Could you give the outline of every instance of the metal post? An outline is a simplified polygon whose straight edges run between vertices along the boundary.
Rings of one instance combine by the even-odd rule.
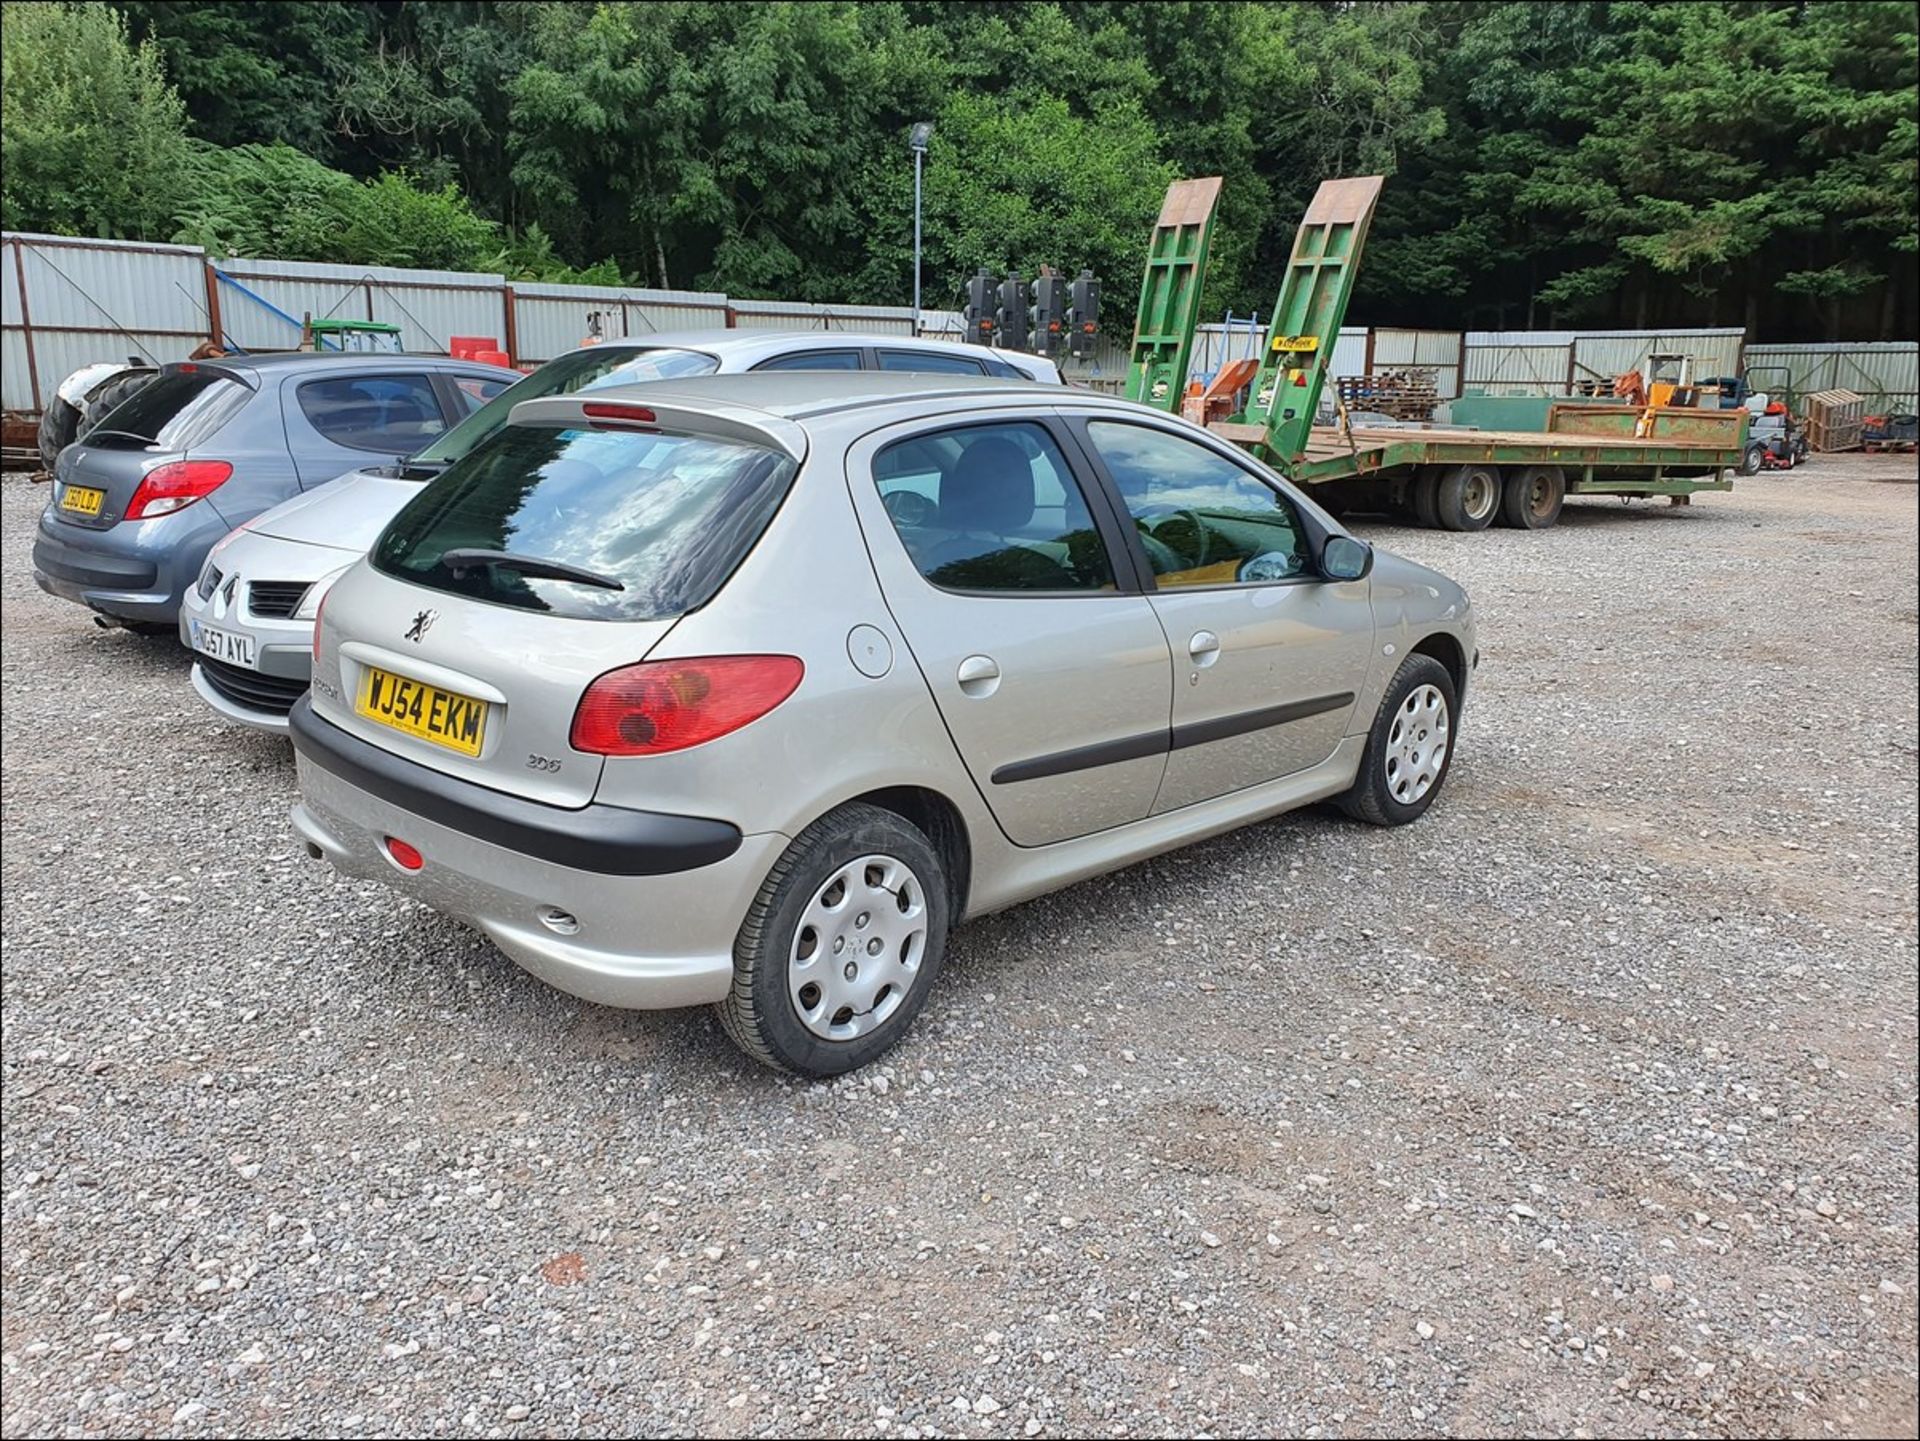
[[[33,409],[37,412],[44,409],[38,374],[34,334],[30,316],[21,242],[17,238],[9,242],[13,249],[21,321],[21,329]]]
[[[909,144],[914,156],[913,274],[913,334],[919,335],[921,326],[922,283],[921,266],[922,238],[922,178],[925,153],[934,129],[932,121],[914,123],[909,132]]]
[[[922,171],[925,150],[916,148],[914,152],[915,179],[914,194],[914,282],[913,287],[914,333],[918,333],[920,324],[922,272],[921,265],[922,235]]]

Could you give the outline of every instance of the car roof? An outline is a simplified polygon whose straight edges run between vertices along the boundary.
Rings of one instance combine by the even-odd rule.
[[[715,327],[706,329],[650,332],[601,339],[596,345],[638,348],[679,347],[700,349],[791,348],[834,348],[869,345],[950,346],[963,343],[935,338],[861,331],[771,330]]]
[[[683,348],[729,358],[758,358],[764,354],[809,350],[859,348],[868,346],[942,352],[980,352],[1018,367],[1024,361],[1040,361],[1046,358],[980,346],[956,338],[847,330],[770,330],[713,328],[701,330],[651,332],[595,341],[594,346],[625,349]]]
[[[463,368],[485,373],[501,373],[505,368],[481,362],[431,354],[336,351],[332,352],[287,352],[237,353],[196,361],[174,362],[176,366],[191,365],[281,374],[302,370],[344,370],[367,369],[390,370],[397,367],[426,366],[435,369]]]
[[[799,422],[872,407],[948,398],[970,402],[1002,396],[1011,403],[1083,403],[1129,409],[1141,408],[1097,392],[1027,380],[879,371],[766,371],[750,373],[733,373],[596,387],[590,394],[595,402],[628,401],[634,404],[721,404],[756,410],[774,417]]]

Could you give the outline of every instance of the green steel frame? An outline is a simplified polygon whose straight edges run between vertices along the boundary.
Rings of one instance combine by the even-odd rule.
[[[1326,180],[1318,188],[1299,229],[1262,352],[1260,368],[1251,385],[1247,410],[1237,421],[1265,428],[1265,438],[1251,447],[1263,460],[1284,466],[1302,453],[1312,426],[1331,354],[1347,309],[1370,223],[1385,177],[1367,176]]]
[[[1696,490],[1733,488],[1724,472],[1738,466],[1739,447],[1648,441],[1632,445],[1582,446],[1577,437],[1543,434],[1528,440],[1480,437],[1472,432],[1412,432],[1403,440],[1357,439],[1352,449],[1290,463],[1284,470],[1290,479],[1306,485],[1408,472],[1420,466],[1447,466],[1476,463],[1499,466],[1556,465],[1565,472],[1570,493],[1682,494]]]
[[[1178,415],[1187,381],[1213,223],[1222,181],[1219,176],[1173,182],[1167,192],[1151,243],[1143,283],[1125,393],[1126,398]]]

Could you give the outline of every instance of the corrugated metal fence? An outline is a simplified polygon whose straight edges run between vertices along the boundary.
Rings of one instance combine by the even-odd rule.
[[[1495,395],[1566,395],[1582,383],[1607,381],[1638,366],[1650,352],[1692,355],[1697,377],[1734,376],[1741,372],[1745,332],[1735,327],[1666,331],[1594,331],[1468,332],[1464,338],[1462,391]]]
[[[0,237],[0,390],[8,410],[37,411],[63,378],[85,364],[134,357],[156,363],[180,359],[208,341],[249,350],[295,348],[306,316],[387,322],[399,326],[405,350],[447,354],[453,336],[488,336],[518,365],[531,366],[573,349],[590,333],[617,336],[700,329],[849,330],[908,335],[916,329],[912,308],[736,300],[719,293],[513,282],[498,274],[345,266],[258,259],[212,260],[199,248],[8,232]]]
[[[1749,345],[1745,359],[1758,389],[1768,390],[1775,378],[1763,373],[1766,367],[1785,367],[1791,378],[1791,393],[1796,397],[1831,389],[1846,389],[1861,395],[1868,413],[1920,414],[1920,343],[1906,342],[1844,344]]]
[[[510,282],[502,275],[239,259],[214,262],[198,247],[9,233],[0,237],[0,387],[6,409],[36,411],[63,377],[87,363],[133,356],[157,363],[181,358],[208,340],[254,349],[295,347],[305,315],[384,321],[398,325],[409,351],[446,353],[452,336],[491,336],[516,364],[534,365],[571,349],[593,330],[610,337],[709,328],[853,330],[912,335],[916,316],[910,308],[733,299],[719,293]],[[1841,387],[1861,393],[1872,410],[1920,410],[1920,348],[1913,344],[1745,345],[1743,331],[1725,328],[1653,332],[1467,332],[1351,327],[1339,333],[1330,361],[1330,375],[1364,375],[1409,367],[1432,368],[1441,400],[1464,393],[1558,395],[1631,369],[1651,351],[1690,354],[1702,379],[1770,364],[1788,366],[1794,395]],[[1224,363],[1256,353],[1265,332],[1258,316],[1199,326],[1191,374],[1205,381]],[[1061,370],[1077,383],[1117,391],[1126,377],[1130,337],[1109,325],[1090,360],[1064,360]],[[965,327],[957,312],[925,311],[919,316],[921,333],[961,337]]]

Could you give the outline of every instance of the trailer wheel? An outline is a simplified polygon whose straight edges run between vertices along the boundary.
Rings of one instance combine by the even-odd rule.
[[[1435,471],[1429,468],[1420,468],[1409,481],[1406,490],[1406,508],[1412,523],[1417,527],[1431,529],[1438,528],[1437,493],[1439,478]]]
[[[1506,472],[1503,482],[1501,501],[1501,518],[1506,525],[1526,529],[1544,529],[1555,525],[1560,517],[1565,497],[1565,477],[1561,468],[1552,466],[1533,466]]]
[[[1441,474],[1435,493],[1435,505],[1439,526],[1452,531],[1476,531],[1488,527],[1500,506],[1502,487],[1499,472],[1488,465],[1460,465],[1448,469]]]

